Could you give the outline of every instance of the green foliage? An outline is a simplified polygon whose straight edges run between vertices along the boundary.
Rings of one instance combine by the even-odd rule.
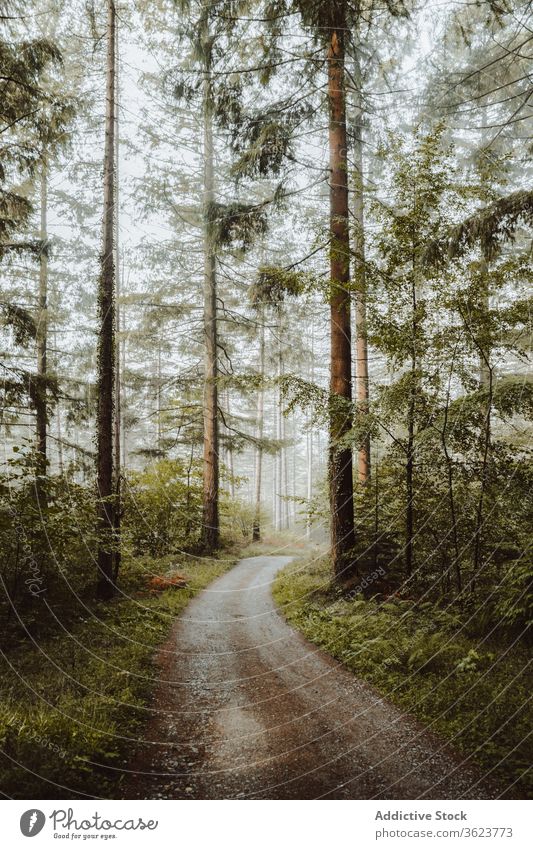
[[[137,554],[148,553],[155,557],[163,556],[169,553],[189,549],[197,543],[201,527],[202,493],[201,469],[197,462],[189,467],[181,460],[164,459],[149,465],[141,472],[131,472],[127,477],[124,489],[124,516],[123,527],[125,543]]]
[[[255,510],[253,506],[235,499],[227,498],[223,498],[221,506],[221,531],[222,539],[225,544],[241,544],[245,541],[251,541],[254,520]]]
[[[56,45],[48,39],[18,40],[7,23],[0,41],[0,74],[2,78],[2,96],[0,104],[0,125],[2,136],[0,163],[0,258],[19,229],[27,223],[32,209],[25,190],[18,184],[21,178],[32,177],[45,148],[50,149],[64,142],[66,125],[72,120],[74,112],[73,102],[61,98],[47,85],[46,72],[61,65],[61,55]]]
[[[141,472],[130,472],[125,481],[122,530],[124,548],[140,556],[147,554],[154,557],[161,557],[196,549],[201,535],[202,521],[203,487],[201,462],[195,461],[189,465],[179,459],[162,459],[150,464]],[[220,501],[221,534],[225,545],[239,544],[252,536],[253,509],[248,505],[230,497],[222,490]]]
[[[258,236],[264,235],[267,229],[267,221],[264,208],[260,205],[247,204],[236,201],[228,204],[213,202],[208,210],[208,214],[213,242],[218,247],[236,247],[242,251],[246,251],[251,247]]]
[[[154,597],[145,593],[146,581],[154,575],[172,574],[176,568],[175,559],[167,557],[161,560],[125,558],[121,596],[109,603],[79,602],[72,595],[68,611],[57,609],[58,620],[47,616],[48,631],[42,633],[37,646],[31,643],[27,631],[28,622],[25,613],[0,662],[3,684],[0,708],[0,783],[4,792],[15,798],[33,798],[84,797],[88,794],[108,798],[121,798],[121,772],[116,769],[127,765],[144,723],[150,715],[149,698],[157,675],[154,654],[174,620],[193,596],[232,565],[233,561],[227,554],[223,560],[186,557],[180,561],[179,570],[188,578],[186,587],[167,591]]]
[[[502,580],[497,589],[494,611],[501,621],[514,629],[522,627],[531,627],[533,623],[533,560],[530,554],[526,553],[520,558],[509,563]]]
[[[76,482],[74,471],[61,476],[37,476],[38,462],[34,452],[15,449],[16,457],[10,463],[9,472],[0,477],[0,571],[4,591],[0,603],[4,615],[11,619],[22,610],[27,611],[27,617],[38,626],[43,600],[67,598],[73,592],[83,592],[94,579],[94,566],[91,552],[96,544],[94,499],[92,491]]]
[[[532,519],[530,496],[531,456],[514,434],[533,414],[531,382],[523,373],[501,372],[500,363],[524,359],[523,345],[532,324],[527,289],[529,274],[520,251],[512,255],[491,254],[490,265],[473,240],[468,255],[435,265],[427,263],[427,251],[471,204],[471,199],[487,193],[487,174],[477,183],[465,185],[451,163],[451,150],[445,147],[442,125],[430,133],[417,132],[411,142],[392,138],[387,149],[387,201],[374,201],[371,213],[377,228],[369,244],[367,308],[369,341],[384,356],[391,369],[391,381],[372,389],[369,413],[357,417],[348,437],[358,447],[369,433],[374,447],[374,479],[358,497],[364,515],[372,515],[373,523],[359,521],[356,556],[367,562],[383,539],[390,556],[390,588],[418,596],[427,592],[434,600],[468,590],[487,594],[487,609],[495,616],[494,588],[526,545]],[[517,615],[516,627],[527,625],[527,617]]]
[[[502,637],[476,632],[472,629],[473,609],[463,610],[395,597],[386,600],[339,597],[338,590],[331,585],[331,567],[327,557],[320,560],[292,563],[278,575],[274,587],[275,600],[287,619],[309,639],[333,655],[354,672],[371,683],[385,696],[447,738],[465,754],[472,755],[483,770],[491,771],[504,787],[510,785],[510,797],[527,796],[533,791],[528,775],[530,764],[529,732],[531,720],[528,647]],[[523,589],[524,573],[516,579]],[[484,606],[481,598],[476,604]]]
[[[265,306],[279,307],[284,302],[286,297],[297,297],[305,291],[309,283],[309,275],[302,273],[271,266],[264,266],[259,269],[258,278],[251,288],[250,293],[250,302],[254,307]]]
[[[240,115],[239,120],[234,126],[232,141],[232,148],[237,157],[231,168],[232,174],[238,178],[253,178],[280,175],[284,163],[292,151],[292,132],[309,114],[309,106],[292,108],[289,113],[283,113],[283,104],[279,103],[279,110],[263,114]]]
[[[487,207],[480,210],[459,224],[453,227],[445,238],[432,243],[429,247],[426,256],[428,263],[442,264],[450,257],[462,256],[471,248],[478,245],[484,257],[488,260],[493,259],[501,253],[503,244],[514,241],[516,232],[520,225],[533,226],[533,191],[519,190],[494,202]]]

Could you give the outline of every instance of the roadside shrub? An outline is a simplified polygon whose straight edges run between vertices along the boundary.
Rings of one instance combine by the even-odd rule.
[[[202,511],[201,471],[198,464],[188,465],[179,459],[164,459],[149,465],[143,471],[129,473],[124,490],[124,510],[123,531],[126,543],[130,545],[135,554],[148,554],[155,557],[190,549],[196,545],[200,534]]]

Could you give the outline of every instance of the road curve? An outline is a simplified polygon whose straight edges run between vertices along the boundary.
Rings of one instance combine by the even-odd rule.
[[[275,573],[293,558],[278,556],[262,556],[245,559],[197,596],[176,621],[170,638],[159,654],[161,674],[152,705],[154,713],[130,766],[124,789],[124,798],[238,798],[271,799],[348,798],[439,799],[484,798],[493,795],[480,782],[477,772],[461,764],[458,756],[414,720],[380,697],[375,691],[292,629],[277,611],[270,592]]]

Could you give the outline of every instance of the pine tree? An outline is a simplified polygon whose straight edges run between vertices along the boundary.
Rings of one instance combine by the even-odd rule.
[[[116,575],[113,553],[115,544],[115,509],[113,431],[114,391],[116,346],[115,339],[115,264],[114,241],[115,207],[115,128],[116,22],[115,0],[108,0],[106,37],[107,43],[105,142],[104,155],[104,193],[103,240],[98,297],[99,321],[98,355],[97,469],[99,546],[98,553],[98,573],[97,592],[100,598],[108,598],[113,594]]]

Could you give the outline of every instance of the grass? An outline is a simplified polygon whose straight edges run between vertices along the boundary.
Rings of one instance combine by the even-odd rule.
[[[484,637],[456,610],[414,601],[346,599],[331,585],[329,561],[323,558],[293,562],[279,573],[274,585],[274,597],[286,618],[311,641],[327,651],[401,708],[415,716],[463,752],[469,754],[506,792],[507,798],[530,798],[533,794],[531,732],[531,678],[528,674],[530,659],[527,645],[514,643],[511,637]]]
[[[122,594],[108,603],[98,603],[90,598],[73,603],[72,595],[68,600],[68,611],[58,602],[55,607],[42,607],[39,628],[28,629],[23,621],[11,626],[9,645],[0,657],[2,688],[0,699],[0,788],[4,795],[16,798],[81,798],[85,796],[105,798],[120,797],[121,766],[128,762],[136,738],[149,715],[147,708],[157,672],[154,663],[154,652],[167,636],[173,621],[193,596],[237,562],[237,554],[225,552],[217,559],[186,558],[180,563],[170,557],[157,560],[146,558],[124,563],[121,583]],[[186,576],[188,586],[151,594],[148,589],[149,577],[155,575],[171,575],[177,572]]]

